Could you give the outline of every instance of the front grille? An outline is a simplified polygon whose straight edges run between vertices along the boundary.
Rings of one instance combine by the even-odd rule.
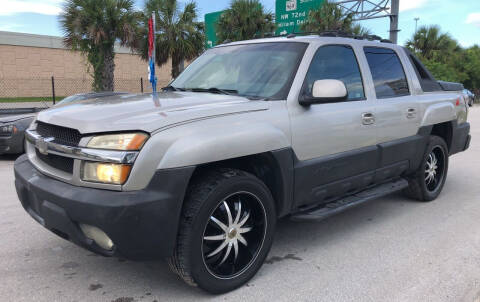
[[[75,147],[79,145],[82,136],[78,130],[60,126],[45,123],[41,122],[37,122],[36,132],[43,137],[52,137],[54,138],[53,142],[58,144],[70,146],[74,146]]]
[[[65,172],[72,174],[73,172],[74,163],[74,159],[57,155],[55,154],[48,154],[46,155],[39,152],[38,149],[35,149],[37,158],[38,158],[46,164],[50,166]]]

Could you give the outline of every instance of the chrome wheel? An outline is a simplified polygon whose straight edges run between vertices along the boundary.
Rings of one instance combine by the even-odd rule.
[[[219,203],[210,216],[205,228],[203,235],[202,250],[204,263],[212,274],[220,278],[231,278],[240,274],[251,265],[256,258],[265,238],[266,224],[266,215],[264,207],[258,198],[250,193],[244,192],[240,192],[231,195]]]
[[[442,182],[444,174],[445,160],[445,155],[441,147],[437,146],[438,147],[433,148],[428,157],[426,161],[425,170],[425,182],[427,189],[432,192],[436,190]]]

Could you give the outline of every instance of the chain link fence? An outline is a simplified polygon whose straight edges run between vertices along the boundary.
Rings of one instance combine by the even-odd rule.
[[[92,79],[88,78],[80,79],[49,77],[51,78],[0,78],[0,110],[5,110],[23,108],[45,108],[50,106],[68,96],[80,93],[92,92]],[[143,78],[131,79],[115,78],[114,82],[115,91],[135,93],[151,92],[151,88],[149,82]]]

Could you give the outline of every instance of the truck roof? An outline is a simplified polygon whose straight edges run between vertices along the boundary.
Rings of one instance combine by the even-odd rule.
[[[279,36],[262,38],[232,42],[228,42],[214,47],[221,47],[229,45],[255,44],[260,43],[289,42],[300,42],[312,44],[322,44],[326,43],[339,44],[345,44],[365,46],[378,46],[395,49],[401,48],[403,47],[392,43],[388,40],[383,39],[380,37],[371,35],[350,37],[346,36],[342,36],[324,35],[322,33],[318,34],[297,35],[293,34],[285,36]]]

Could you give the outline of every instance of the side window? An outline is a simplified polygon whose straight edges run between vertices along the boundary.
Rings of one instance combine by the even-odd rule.
[[[439,84],[431,74],[416,56],[409,51],[408,49],[404,48],[404,50],[408,57],[416,73],[418,80],[423,91],[426,92],[440,91],[442,90]]]
[[[348,100],[359,100],[365,98],[361,74],[359,68],[353,49],[349,46],[343,45],[327,45],[319,48],[314,56],[306,77],[306,91],[311,93],[313,85],[316,80],[333,79],[342,81],[346,86],[348,94]]]
[[[410,55],[409,58],[413,65],[417,73],[420,77],[421,79],[426,80],[431,80],[431,77],[417,59],[412,55]]]
[[[377,98],[385,98],[409,95],[409,90],[407,81],[403,67],[396,53],[391,49],[372,47],[365,47],[364,50],[370,69],[374,83]]]

